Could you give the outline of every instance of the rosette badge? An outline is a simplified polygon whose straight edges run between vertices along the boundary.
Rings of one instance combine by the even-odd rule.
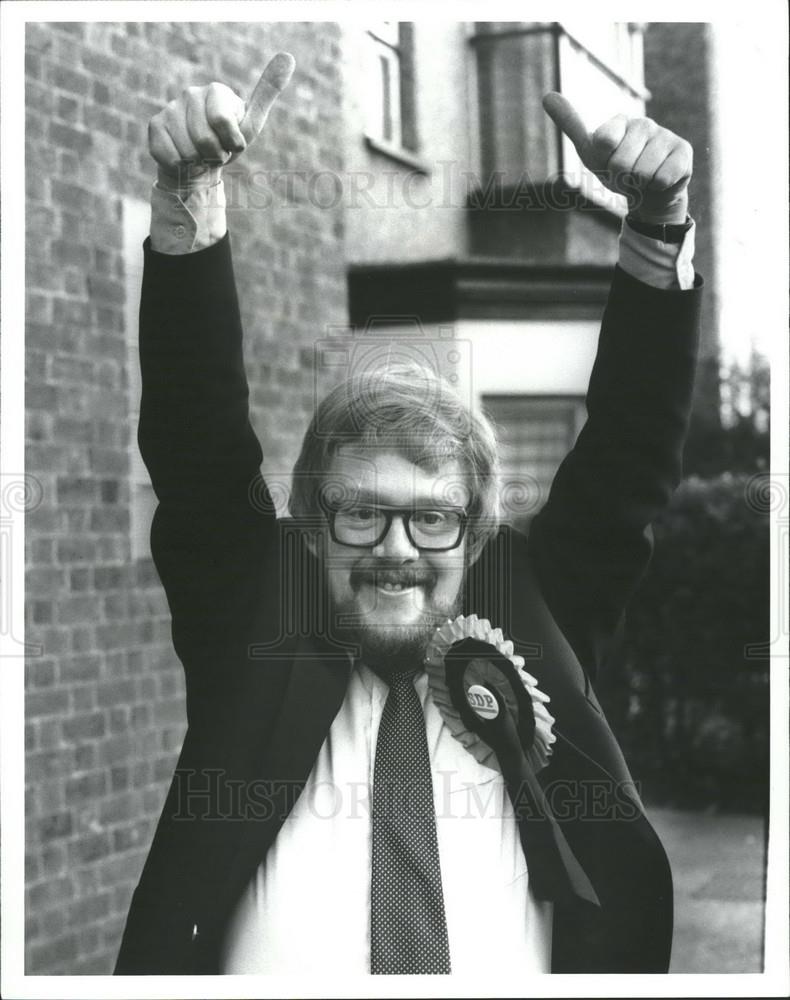
[[[524,670],[525,659],[515,653],[513,643],[505,638],[500,628],[492,628],[488,620],[473,615],[458,617],[437,629],[426,652],[425,663],[433,698],[454,737],[484,765],[492,766],[498,743],[514,730],[530,768],[535,773],[547,765],[556,738],[552,730],[554,719],[546,708],[549,698],[539,690],[537,680]]]

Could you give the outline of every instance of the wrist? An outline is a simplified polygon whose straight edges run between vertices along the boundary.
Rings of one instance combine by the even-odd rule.
[[[166,172],[159,166],[157,176],[157,186],[162,190],[184,196],[196,190],[212,187],[220,182],[222,174],[222,166],[208,167],[185,163],[175,174]]]
[[[631,205],[628,218],[650,225],[659,225],[672,226],[685,224],[688,217],[688,196],[685,190],[671,201],[663,203],[654,198],[645,197],[639,202]]]
[[[692,226],[692,220],[688,217],[681,223],[662,223],[648,222],[636,218],[630,213],[626,218],[627,227],[639,234],[666,244],[682,244],[688,231]]]

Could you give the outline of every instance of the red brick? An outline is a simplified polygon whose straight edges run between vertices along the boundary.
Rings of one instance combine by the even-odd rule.
[[[81,105],[79,101],[74,98],[66,96],[60,96],[57,101],[56,113],[59,118],[68,123],[73,123],[79,120],[81,111]]]
[[[67,629],[59,627],[41,627],[37,633],[36,640],[43,645],[43,650],[46,655],[56,655],[67,651],[69,647],[69,633]]]
[[[27,80],[25,90],[25,103],[27,108],[41,112],[46,115],[52,114],[54,103],[52,91],[47,86]]]
[[[104,795],[107,789],[107,776],[105,771],[95,771],[89,773],[69,778],[65,784],[65,800],[67,805],[71,805],[94,802]]]
[[[71,632],[71,648],[74,653],[86,653],[94,650],[96,646],[93,630],[89,627],[73,628]]]
[[[44,843],[60,838],[71,836],[73,827],[71,814],[67,812],[61,812],[44,817],[39,821],[38,830],[40,840]]]
[[[111,733],[124,733],[130,730],[129,721],[130,714],[128,706],[117,706],[111,708],[109,714],[109,727]]]
[[[66,529],[68,534],[74,536],[84,534],[87,529],[88,520],[90,515],[90,510],[81,507],[79,508],[70,507],[64,509],[66,521]]]
[[[53,262],[60,266],[71,266],[84,268],[89,266],[91,261],[91,255],[89,247],[73,242],[73,239],[52,240],[50,251]]]
[[[25,883],[29,885],[39,880],[40,877],[41,867],[39,854],[34,854],[26,853],[24,861],[25,869]],[[36,928],[35,934],[38,934],[38,928]]]
[[[31,683],[34,688],[50,688],[54,685],[55,679],[55,664],[53,660],[45,660],[37,663],[31,663],[28,668],[28,673]],[[51,618],[51,602],[48,607]],[[40,605],[43,602],[35,602]]]
[[[94,562],[97,558],[99,547],[96,541],[89,539],[70,539],[58,541],[57,546],[57,558],[59,563],[88,562]]]
[[[67,871],[68,865],[67,851],[62,841],[56,840],[42,846],[40,853],[41,868],[44,874],[49,877],[64,875]]]
[[[72,150],[81,155],[85,155],[92,149],[93,139],[90,132],[52,121],[49,126],[48,134],[50,142],[54,145]]]
[[[81,712],[86,713],[91,711],[96,708],[96,692],[93,686],[88,685],[72,688],[73,708],[75,712]]]
[[[107,916],[110,910],[110,894],[105,892],[82,899],[70,904],[66,912],[70,923],[79,926],[99,920]]]
[[[91,296],[101,302],[123,304],[125,301],[125,291],[122,284],[97,275],[88,275],[88,283]]]
[[[48,941],[45,945],[31,947],[29,954],[29,963],[43,973],[59,968],[62,964],[71,963],[77,956],[77,938],[75,934],[69,934],[63,937]]]
[[[93,99],[97,104],[108,105],[111,99],[109,87],[105,83],[98,80],[95,80],[93,84]],[[84,56],[82,61],[85,61],[86,56]]]
[[[63,721],[63,735],[66,740],[73,741],[84,739],[98,739],[105,735],[106,723],[104,712],[95,712],[90,714],[74,716]]]
[[[66,915],[62,909],[44,911],[41,915],[41,919],[40,924],[42,937],[49,939],[55,938],[65,930],[66,926]]]
[[[25,52],[25,75],[27,80],[34,78],[40,78],[41,74],[41,61],[40,57],[37,53],[29,52]]]
[[[58,417],[54,425],[54,436],[59,440],[74,443],[89,444],[95,440],[96,431],[93,423],[89,418],[81,419]]]
[[[62,624],[78,624],[83,621],[95,619],[100,615],[101,603],[99,598],[94,595],[78,595],[76,596],[62,597],[58,603],[57,610],[58,622]]]
[[[116,589],[125,586],[127,582],[128,570],[126,566],[97,566],[93,571],[94,585],[97,590],[107,590]]]
[[[28,692],[25,697],[25,706],[28,717],[35,718],[50,715],[59,715],[66,712],[69,703],[68,692],[61,689],[53,689],[44,691]]]
[[[33,784],[60,776],[67,776],[73,768],[73,756],[70,751],[59,748],[55,750],[50,750],[30,755],[26,761],[26,781]]]
[[[68,93],[85,96],[90,92],[91,81],[88,75],[74,70],[69,67],[55,63],[50,63],[45,74],[48,82],[55,87]]]
[[[79,864],[88,864],[108,856],[112,848],[112,840],[108,832],[83,834],[71,847],[71,851],[74,861]]]
[[[77,185],[56,180],[52,180],[52,201],[62,208],[69,208],[79,213],[90,211],[97,196],[92,192]]]
[[[95,749],[92,744],[79,744],[74,747],[74,766],[76,770],[89,770],[95,767],[96,757],[97,757]]]
[[[115,680],[99,686],[98,691],[98,705],[105,706],[122,705],[127,708],[125,723],[128,728],[128,706],[135,698],[137,694],[137,682],[133,679],[123,679]]]
[[[62,744],[62,720],[59,718],[41,720],[38,725],[39,741],[40,748],[44,749]]]
[[[86,107],[84,116],[86,126],[92,131],[102,132],[116,139],[123,139],[124,129],[124,122],[121,116],[110,109],[94,105]]]
[[[129,509],[119,507],[96,507],[90,513],[90,530],[94,532],[109,533],[115,532],[127,535],[129,530]]]
[[[74,592],[81,591],[89,589],[91,580],[91,572],[89,568],[85,567],[81,567],[76,569],[72,569],[69,574],[70,589]]]

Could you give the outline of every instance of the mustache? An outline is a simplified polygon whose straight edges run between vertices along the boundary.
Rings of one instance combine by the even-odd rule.
[[[375,586],[387,583],[393,585],[400,585],[404,587],[421,586],[431,587],[435,581],[435,574],[426,569],[403,566],[378,566],[374,567],[359,567],[352,570],[349,582],[352,589],[356,590],[365,583]]]

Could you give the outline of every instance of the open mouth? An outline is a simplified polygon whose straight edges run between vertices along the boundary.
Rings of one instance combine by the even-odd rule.
[[[386,599],[392,600],[409,596],[415,597],[418,591],[427,592],[432,582],[424,575],[397,573],[390,571],[383,570],[375,573],[368,572],[361,574],[357,581],[352,581],[352,585],[356,583],[355,589],[362,587]]]
[[[376,584],[376,590],[381,593],[387,596],[400,596],[406,594],[412,593],[418,585],[386,582]]]

